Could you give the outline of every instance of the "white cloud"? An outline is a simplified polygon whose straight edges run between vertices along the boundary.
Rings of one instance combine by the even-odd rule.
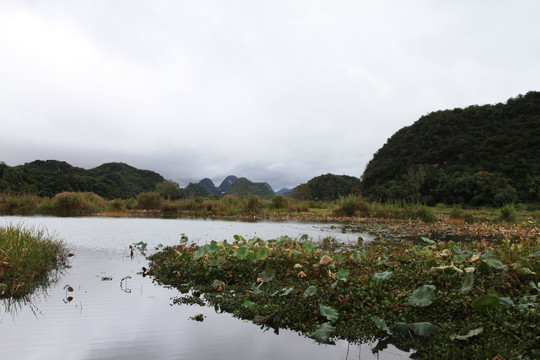
[[[360,176],[371,156],[393,133],[431,111],[477,104],[501,102],[510,97],[535,89],[540,73],[538,65],[540,32],[536,18],[540,5],[533,1],[504,2],[494,1],[436,3],[418,0],[393,2],[341,1],[256,2],[248,1],[171,1],[46,2],[7,1],[0,4],[0,117],[2,124],[1,160],[14,165],[38,159],[55,158],[80,166],[95,166],[108,161],[120,161],[153,170],[178,182],[195,181],[207,176],[218,182],[229,173],[271,183],[274,187],[291,186],[328,172]]]

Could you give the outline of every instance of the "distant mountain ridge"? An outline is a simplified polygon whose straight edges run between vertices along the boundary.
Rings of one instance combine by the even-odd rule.
[[[276,194],[268,183],[264,182],[259,183],[253,182],[243,177],[239,178],[233,175],[228,175],[222,182],[219,187],[216,187],[212,180],[205,178],[201,180],[198,184],[204,187],[208,191],[208,195],[215,195],[219,196],[224,195],[234,195],[239,197],[260,196],[261,198],[270,199]],[[191,183],[188,187],[192,185]]]
[[[73,166],[64,161],[50,160],[37,160],[32,162],[12,167],[0,162],[0,192],[29,193],[47,197],[52,197],[61,192],[66,191],[92,192],[107,199],[136,197],[141,192],[154,191],[157,184],[165,180],[160,174],[149,170],[141,170],[123,163],[107,163],[88,170]]]

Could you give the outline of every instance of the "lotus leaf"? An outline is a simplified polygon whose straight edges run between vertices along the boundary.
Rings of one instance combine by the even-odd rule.
[[[392,335],[392,332],[388,327],[385,321],[377,316],[375,315],[374,314],[371,318],[374,322],[378,328],[386,332],[387,334]]]
[[[484,331],[483,327],[482,327],[475,329],[471,330],[465,335],[460,335],[454,334],[449,336],[451,340],[466,340],[470,338],[478,335]]]
[[[258,275],[264,282],[269,282],[273,280],[275,276],[275,271],[271,269],[266,269]]]
[[[467,272],[466,271],[465,276],[462,286],[460,290],[460,294],[464,294],[470,291],[473,285],[474,281],[474,273],[472,272]]]
[[[246,246],[242,246],[236,250],[235,255],[239,260],[243,260],[247,258],[250,252],[249,247]]]
[[[421,240],[431,245],[436,245],[436,242],[426,237],[421,237]]]
[[[330,322],[326,322],[321,325],[315,332],[310,335],[310,337],[318,341],[323,342],[327,342],[330,337],[332,336],[336,329]]]
[[[501,263],[500,261],[493,258],[487,258],[489,259],[485,259],[482,261],[491,267],[500,270],[507,270],[507,266]]]
[[[338,280],[347,281],[347,279],[349,275],[349,271],[348,271],[344,269],[339,269],[335,275]]]
[[[417,322],[419,323],[414,323],[412,324],[412,328],[414,332],[415,335],[422,336],[428,336],[433,335],[436,331],[436,326],[428,322]]]
[[[491,291],[486,295],[478,298],[473,301],[471,305],[473,309],[478,310],[488,310],[495,309],[500,303],[500,299],[498,294],[493,291]]]
[[[424,307],[429,305],[432,303],[436,288],[436,286],[432,285],[424,285],[417,288],[413,293],[408,299],[410,304],[414,306]]]
[[[337,321],[337,320],[339,316],[338,311],[333,308],[329,306],[326,306],[322,304],[319,304],[319,306],[320,314],[324,316],[330,321],[333,323],[333,322]]]
[[[309,286],[304,292],[303,296],[305,297],[312,296],[316,293],[317,289],[317,286],[311,285],[313,286]]]
[[[257,260],[263,260],[267,258],[269,254],[269,252],[268,248],[264,247],[260,247],[258,248],[257,248],[255,253],[256,253]]]
[[[199,247],[195,252],[192,259],[197,260],[204,256],[204,253],[205,255],[207,245],[206,245]]]
[[[314,253],[318,248],[318,245],[315,243],[311,241],[305,241],[303,244],[303,248],[306,252],[310,253]]]
[[[387,280],[391,278],[393,274],[393,272],[387,271],[383,271],[385,272],[377,273],[373,274],[373,280],[377,283]]]

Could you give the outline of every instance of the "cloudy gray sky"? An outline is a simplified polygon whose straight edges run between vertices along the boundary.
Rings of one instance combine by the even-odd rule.
[[[209,176],[217,185],[229,174],[270,182],[273,188],[292,187],[324,173],[360,176],[375,151],[396,131],[434,110],[501,102],[540,87],[540,1],[457,0],[333,1],[306,0],[302,1],[126,1],[48,1],[0,0],[0,160],[12,166],[39,159],[63,160],[80,167],[91,168],[106,162],[124,162],[139,168],[153,170],[183,186]]]

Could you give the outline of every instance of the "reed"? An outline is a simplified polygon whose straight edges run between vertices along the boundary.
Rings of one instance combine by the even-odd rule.
[[[39,230],[10,225],[5,227],[0,227],[0,298],[21,298],[33,293],[38,287],[46,287],[53,279],[50,274],[62,268],[67,264],[67,250],[64,244],[53,236],[48,235],[44,230]]]

